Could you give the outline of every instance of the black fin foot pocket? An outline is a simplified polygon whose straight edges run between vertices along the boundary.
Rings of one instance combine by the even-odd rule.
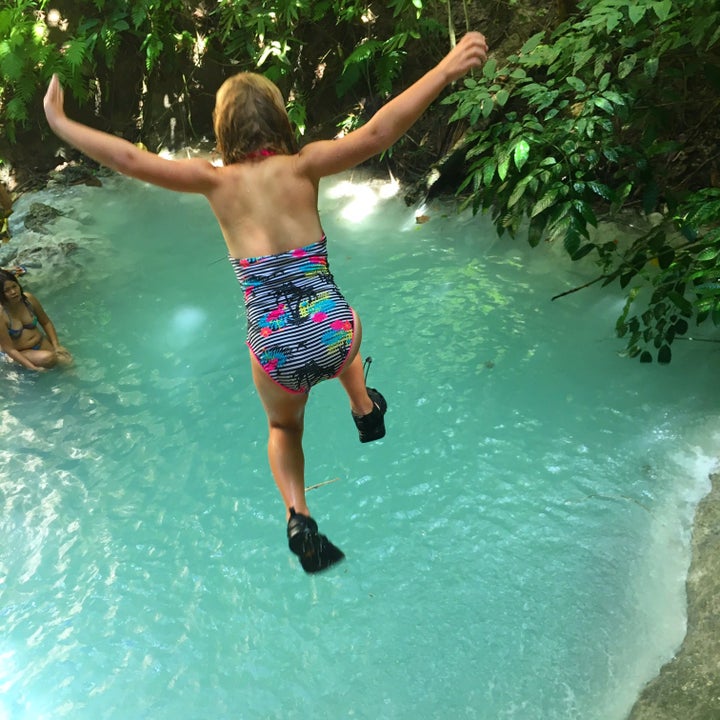
[[[328,568],[344,559],[344,553],[331,542],[326,536],[319,533],[316,521],[311,517],[295,512],[294,508],[290,508],[290,517],[287,527],[288,546],[291,551],[298,556],[303,570],[308,573],[314,573],[322,571]]]
[[[373,388],[367,388],[368,394],[374,406],[372,410],[369,414],[363,416],[359,416],[352,414],[353,419],[358,430],[360,442],[364,443],[369,442],[383,438],[386,433],[384,420],[384,416],[387,410],[387,402],[380,392]]]

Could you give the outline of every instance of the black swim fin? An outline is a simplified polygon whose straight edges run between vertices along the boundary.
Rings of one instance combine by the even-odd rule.
[[[362,416],[358,416],[353,413],[352,417],[358,430],[360,442],[364,443],[369,442],[383,438],[386,433],[384,420],[384,416],[387,410],[387,402],[380,392],[373,388],[368,387],[367,391],[370,398],[373,403],[373,409],[366,415]]]
[[[298,556],[302,567],[308,573],[316,573],[328,568],[344,559],[344,553],[331,542],[326,536],[319,533],[316,521],[311,517],[295,512],[294,508],[290,508],[290,517],[287,527],[288,544],[291,551]]]

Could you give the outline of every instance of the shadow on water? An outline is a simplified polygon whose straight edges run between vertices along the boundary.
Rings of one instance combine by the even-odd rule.
[[[282,509],[266,465],[264,417],[252,387],[244,342],[242,299],[212,217],[202,201],[111,178],[103,189],[79,188],[51,199],[85,218],[79,272],[31,271],[25,285],[41,297],[77,361],[73,369],[33,377],[3,366],[0,493],[3,504],[0,578],[0,720],[180,718],[428,718],[621,720],[641,687],[675,651],[684,633],[684,594],[692,515],[720,445],[715,345],[679,344],[669,367],[645,366],[623,359],[612,329],[623,298],[595,287],[553,303],[550,297],[583,281],[586,268],[569,265],[552,246],[529,250],[521,243],[495,237],[489,224],[434,205],[424,225],[380,184],[341,178],[323,186],[322,208],[335,276],[364,321],[364,351],[374,357],[369,380],[389,399],[388,437],[375,445],[359,445],[341,388],[333,382],[316,387],[308,407],[306,449],[310,503],[324,530],[348,554],[346,563],[320,577],[305,576],[286,549]]]

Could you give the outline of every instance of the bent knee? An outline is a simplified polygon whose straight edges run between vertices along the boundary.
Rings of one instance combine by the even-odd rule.
[[[35,353],[32,358],[32,362],[39,367],[50,368],[54,367],[58,361],[58,354],[54,351],[48,351],[40,350]]]
[[[304,427],[304,417],[295,418],[291,417],[281,418],[274,418],[268,417],[268,425],[270,430],[290,434],[297,434],[302,435]]]

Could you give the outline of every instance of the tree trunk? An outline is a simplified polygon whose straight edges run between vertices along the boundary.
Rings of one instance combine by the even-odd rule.
[[[567,20],[572,14],[576,13],[578,9],[577,4],[577,0],[557,0],[558,12],[558,17],[561,22]]]

